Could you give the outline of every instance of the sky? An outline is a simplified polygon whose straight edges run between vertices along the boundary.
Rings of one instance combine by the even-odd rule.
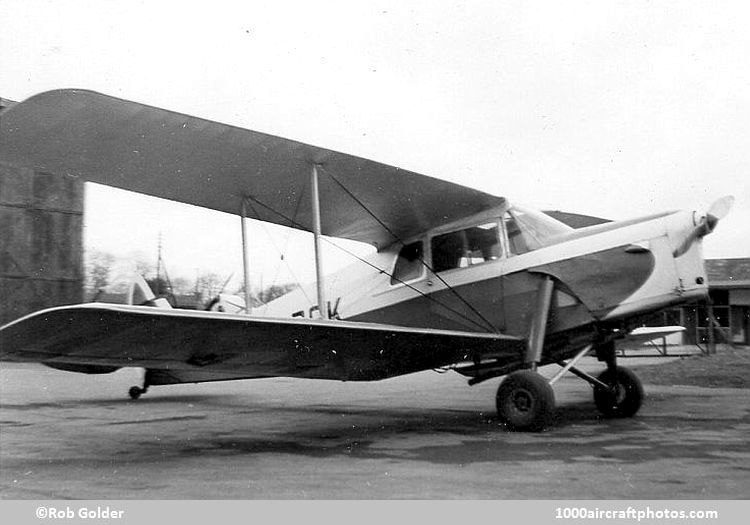
[[[737,197],[733,211],[705,241],[706,257],[750,257],[750,60],[749,8],[742,2],[646,1],[535,2],[455,1],[244,1],[0,0],[0,97],[19,100],[49,89],[78,87],[268,133],[359,156],[472,187],[531,206],[622,219],[669,209],[706,209],[715,199],[731,194]],[[95,186],[87,187],[85,248],[155,260],[159,235],[170,275],[190,278],[209,270],[238,282],[241,275],[240,225],[238,217]],[[252,275],[255,285],[313,279],[311,235],[253,223],[249,226]],[[323,258],[329,271],[350,260],[328,244]]]

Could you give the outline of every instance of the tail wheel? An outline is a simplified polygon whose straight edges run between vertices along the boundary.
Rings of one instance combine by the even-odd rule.
[[[509,375],[499,386],[496,397],[498,415],[507,425],[511,430],[530,431],[542,431],[549,423],[555,407],[554,393],[547,380],[537,373],[529,370],[523,370]]]
[[[140,398],[143,393],[145,393],[145,389],[141,388],[137,386],[133,386],[129,389],[128,393],[131,399],[136,400]]]
[[[620,418],[631,417],[637,413],[641,406],[644,394],[641,382],[631,370],[618,366],[615,370],[608,369],[599,375],[598,379],[611,387],[606,390],[600,387],[594,387],[594,400],[598,409],[605,417],[614,418]]]

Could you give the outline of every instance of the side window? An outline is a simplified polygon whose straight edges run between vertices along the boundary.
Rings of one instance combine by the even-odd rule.
[[[498,233],[498,227],[496,223],[485,224],[433,237],[431,243],[433,270],[437,272],[474,265],[499,258],[501,254]]]
[[[460,267],[463,261],[465,252],[463,231],[458,231],[433,237],[431,242],[432,260],[432,268],[435,273]]]
[[[423,268],[423,245],[422,241],[418,241],[403,246],[398,255],[391,280],[391,284],[397,284],[418,278],[422,274]]]
[[[498,227],[497,223],[489,223],[464,230],[466,234],[469,262],[471,264],[478,264],[487,261],[498,259],[501,254]]]

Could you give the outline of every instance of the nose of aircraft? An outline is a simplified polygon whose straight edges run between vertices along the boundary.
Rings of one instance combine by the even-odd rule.
[[[688,229],[682,242],[673,250],[673,257],[679,257],[688,251],[695,241],[714,231],[718,222],[726,216],[732,208],[734,201],[734,196],[726,196],[717,200],[711,205],[706,213],[693,222],[692,227]]]

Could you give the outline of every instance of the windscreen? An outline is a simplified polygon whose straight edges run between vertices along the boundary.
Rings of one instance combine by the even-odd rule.
[[[504,216],[504,222],[508,237],[511,253],[520,254],[553,244],[563,236],[571,232],[573,228],[539,211],[513,205]]]

